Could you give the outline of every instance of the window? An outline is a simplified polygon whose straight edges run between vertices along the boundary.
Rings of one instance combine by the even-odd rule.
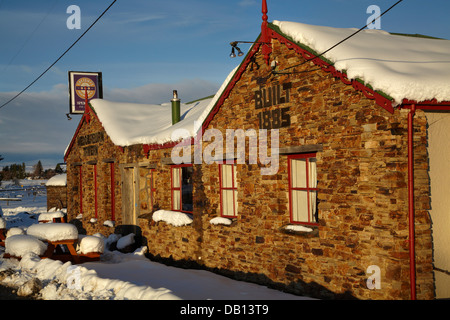
[[[236,217],[238,208],[237,201],[237,189],[236,172],[236,168],[234,164],[219,164],[220,189],[221,211],[221,215],[225,217]]]
[[[301,154],[288,156],[289,191],[290,209],[290,217],[292,223],[317,224],[318,220],[317,199],[317,171],[315,154]]]
[[[193,189],[192,180],[193,169],[192,165],[177,165],[172,167],[171,191],[172,197],[172,210],[176,211],[180,211],[192,213],[193,209],[193,200],[192,193]]]

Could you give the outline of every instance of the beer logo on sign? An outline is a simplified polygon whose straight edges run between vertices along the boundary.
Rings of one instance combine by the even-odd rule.
[[[96,90],[96,86],[93,80],[89,78],[85,77],[78,79],[75,84],[75,87],[76,93],[81,99],[85,99],[86,92],[85,91],[87,87],[88,100],[95,96]]]

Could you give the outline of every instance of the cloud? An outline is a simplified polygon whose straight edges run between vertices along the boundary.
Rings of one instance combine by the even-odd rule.
[[[244,7],[256,5],[258,3],[254,0],[243,0],[239,2],[239,6],[243,6]]]
[[[166,15],[162,14],[155,14],[151,15],[147,14],[138,15],[135,13],[121,13],[117,15],[117,19],[115,19],[115,23],[120,24],[139,23],[150,22],[150,21],[166,19],[167,17]]]
[[[25,162],[29,159],[45,159],[46,157],[55,159],[54,164],[63,160],[64,151],[71,140],[81,117],[80,115],[73,115],[71,121],[67,120],[66,114],[69,110],[68,84],[63,84],[54,85],[51,90],[38,92],[26,92],[0,110],[0,153],[5,159],[0,165],[4,165],[13,158],[15,163]],[[173,84],[167,83],[154,83],[134,88],[126,89],[115,88],[111,89],[105,88],[104,96],[107,100],[127,102],[157,104],[170,101],[174,89],[178,91],[183,103],[214,94],[218,89],[218,85],[204,80],[193,79],[178,82]],[[16,94],[15,92],[0,92],[0,105]]]
[[[159,104],[165,102],[169,102],[172,97],[173,90],[177,90],[180,98],[184,103],[215,94],[219,87],[217,84],[207,81],[199,79],[189,79],[172,84],[166,83],[154,83],[130,89],[105,89],[104,95],[104,99],[108,100],[125,102],[142,103]]]

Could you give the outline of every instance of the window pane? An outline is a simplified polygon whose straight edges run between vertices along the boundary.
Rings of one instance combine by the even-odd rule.
[[[306,188],[306,159],[291,159],[291,173],[292,187],[295,188]]]
[[[193,167],[182,167],[182,188],[181,186],[182,192],[182,211],[189,211],[189,212],[193,211],[193,194],[192,196],[193,190],[192,179]]]
[[[228,216],[232,216],[234,215],[233,204],[233,195],[234,191],[232,190],[222,190],[222,214]]]
[[[221,175],[222,187],[225,188],[232,188],[232,179],[231,181],[232,173],[232,165],[221,165]]]
[[[293,221],[302,222],[308,222],[308,204],[307,191],[292,190],[291,192],[292,210],[292,217]]]
[[[221,188],[222,204],[221,202],[222,210],[222,215],[229,216],[237,216],[237,192],[236,169],[234,164],[220,164],[221,180]],[[226,188],[226,190],[222,189]]]
[[[309,179],[309,187],[312,188],[316,188],[317,186],[317,167],[316,162],[317,162],[316,158],[309,158],[309,173],[308,171]]]
[[[310,197],[310,221],[313,222],[318,222],[317,211],[317,191],[310,191],[309,195]]]
[[[176,167],[178,168],[172,168],[172,187],[177,188],[181,187],[180,186],[180,168]]]
[[[180,190],[174,190],[172,191],[173,196],[172,203],[173,210],[180,210]]]

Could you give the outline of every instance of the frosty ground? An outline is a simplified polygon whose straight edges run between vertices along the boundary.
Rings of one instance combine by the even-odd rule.
[[[105,251],[99,262],[92,262],[74,265],[69,262],[64,263],[60,261],[48,259],[41,259],[36,255],[28,254],[19,261],[15,259],[3,259],[4,248],[0,247],[0,284],[20,290],[26,294],[27,290],[31,290],[30,283],[39,283],[37,291],[34,295],[35,299],[50,300],[304,300],[309,298],[289,294],[263,286],[231,279],[203,270],[184,269],[168,266],[152,261],[145,257],[146,247],[141,247],[134,252],[125,254],[118,251]],[[37,186],[46,181],[21,181],[22,190],[7,191],[13,189],[10,184],[3,182],[2,187],[9,190],[0,190],[0,197],[9,197],[20,198],[21,201],[0,202],[8,228],[16,227],[27,228],[36,223],[39,215],[47,212],[45,188],[31,190],[31,186]]]

